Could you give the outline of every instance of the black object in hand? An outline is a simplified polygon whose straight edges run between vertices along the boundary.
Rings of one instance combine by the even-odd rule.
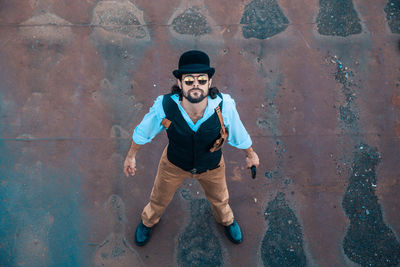
[[[256,177],[256,167],[257,166],[253,165],[251,167],[251,174],[253,179],[257,178]]]

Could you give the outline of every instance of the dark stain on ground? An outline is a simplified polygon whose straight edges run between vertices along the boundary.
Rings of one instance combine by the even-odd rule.
[[[178,266],[222,266],[223,262],[222,251],[220,243],[213,231],[213,228],[209,226],[212,224],[213,216],[208,201],[205,199],[193,199],[191,202],[191,220],[184,232],[179,238],[178,245],[178,259],[177,257]]]
[[[357,110],[355,106],[354,100],[358,97],[353,87],[357,85],[353,83],[354,72],[349,68],[344,65],[337,57],[332,57],[331,61],[332,60],[336,65],[335,79],[344,86],[341,89],[342,93],[345,98],[345,103],[339,107],[339,119],[343,122],[345,126],[356,131],[359,131],[358,126],[358,119],[359,119]]]
[[[240,22],[242,25],[243,23],[242,30],[243,35],[246,39],[250,38],[265,39],[273,36],[283,31],[287,28],[289,24],[289,20],[288,20],[279,6],[276,0],[254,0],[246,5],[244,11],[243,16]]]
[[[269,179],[275,179],[275,178],[277,179],[282,178],[282,167],[279,165],[277,165],[275,170],[266,171],[264,174],[265,177]],[[278,156],[279,158],[279,155]]]
[[[184,199],[189,200],[193,199],[192,198],[190,194],[190,191],[188,189],[184,189],[181,191],[181,195]]]
[[[352,125],[356,120],[357,122],[358,118],[356,114],[352,111],[350,106],[340,106],[340,119],[347,125]]]
[[[139,53],[137,50],[142,46],[126,45],[123,46],[110,43],[103,43],[97,42],[97,48],[104,62],[104,68],[106,71],[106,79],[102,80],[97,90],[92,92],[92,97],[101,103],[108,111],[110,117],[113,122],[119,125],[127,125],[138,113],[139,106],[136,106],[137,102],[133,94],[137,88],[133,88],[131,81],[134,70],[141,58]],[[114,135],[118,137],[123,135],[118,127],[113,127]]]
[[[332,57],[334,58],[332,59],[336,64],[336,68],[335,79],[339,82],[343,84],[344,86],[348,87],[352,85],[351,78],[354,74],[349,68],[344,66],[342,62],[336,57]]]
[[[123,255],[126,251],[120,246],[116,246],[112,249],[112,253],[111,254],[113,257],[117,257]]]
[[[128,36],[128,37],[141,39],[147,36],[144,26],[139,26],[141,25],[138,18],[133,14],[131,10],[116,7],[116,9],[109,9],[105,10],[103,9],[96,12],[96,17],[93,22],[96,23],[103,28],[108,31],[117,33]]]
[[[307,266],[307,261],[304,253],[301,227],[294,213],[286,202],[284,193],[279,192],[274,200],[270,201],[266,209],[265,216],[268,221],[268,229],[262,242],[261,251],[261,255],[264,266],[273,267],[289,266],[294,267]]]
[[[377,184],[376,167],[380,163],[381,159],[377,149],[362,143],[356,146],[352,167],[352,173],[349,182],[342,204],[345,211],[350,220],[350,226],[344,239],[343,246],[345,254],[353,261],[363,266],[397,266],[400,262],[400,245],[391,229],[384,224],[381,209],[375,191]]]
[[[282,134],[279,129],[280,121],[280,112],[279,107],[276,103],[276,99],[280,96],[280,91],[282,88],[283,76],[278,69],[276,73],[270,79],[265,90],[265,101],[266,105],[262,104],[261,116],[257,118],[257,124],[259,128],[268,131],[271,141],[276,144],[274,150],[277,161],[273,170],[266,171],[264,175],[270,179],[278,179],[282,181],[284,168],[283,167],[285,162],[286,146],[284,142],[281,138]],[[265,53],[266,49],[261,41],[257,55],[257,61],[263,59],[263,54]],[[257,71],[264,76],[271,76],[272,70],[268,72],[261,65]]]
[[[273,177],[274,173],[273,171],[268,171],[266,172],[265,172],[264,176],[270,179]]]
[[[388,22],[390,29],[392,33],[400,33],[400,0],[390,0],[386,6],[384,10],[386,14],[386,18]]]
[[[111,44],[109,43],[107,44],[98,45],[98,49],[107,65],[105,66],[110,68],[110,74],[109,76],[121,78],[125,78],[131,74],[131,70],[132,66],[136,63],[133,59],[133,56],[136,51],[135,51],[130,48],[126,46],[122,46],[115,44]],[[113,80],[110,77],[109,79],[112,83]]]
[[[356,93],[350,88],[345,86],[342,88],[342,92],[345,97],[345,98],[346,103],[350,103],[349,104],[353,102],[357,97]]]
[[[362,29],[358,15],[353,6],[352,0],[319,0],[320,9],[317,17],[317,21],[318,32],[322,35],[340,36],[345,37],[354,34],[361,34]]]
[[[200,12],[200,8],[196,6],[187,9],[181,14],[176,17],[172,22],[173,28],[177,33],[198,36],[211,33],[212,30],[207,21],[206,17]]]
[[[357,144],[355,151],[353,161],[351,165],[351,175],[349,180],[349,184],[343,199],[342,205],[346,213],[350,220],[350,225],[343,242],[343,248],[345,253],[349,259],[363,266],[397,266],[400,262],[400,245],[391,229],[386,226],[383,221],[381,209],[374,191],[377,185],[376,168],[381,159],[377,149],[369,146],[361,141],[360,138],[354,137]],[[356,106],[354,102],[357,96],[353,87],[357,86],[353,81],[354,73],[347,67],[335,56],[331,59],[336,65],[335,79],[343,85],[341,90],[345,99],[344,105],[340,106],[340,117],[346,127],[346,131],[360,131]]]
[[[38,52],[45,52],[50,51],[55,52],[59,54],[63,54],[64,52],[64,44],[62,41],[54,43],[50,43],[43,41],[39,39],[33,39],[28,42],[26,48],[27,46],[27,50],[31,53],[34,54]]]

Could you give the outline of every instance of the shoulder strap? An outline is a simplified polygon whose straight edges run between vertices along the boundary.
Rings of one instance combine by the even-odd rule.
[[[175,107],[171,106],[175,104],[171,98],[172,94],[171,93],[169,94],[164,95],[162,104],[163,106],[164,112],[166,115],[166,117],[162,120],[161,124],[166,128],[169,128],[172,122],[171,123],[171,112],[174,112],[171,110]],[[170,119],[168,119],[169,117]]]
[[[222,114],[220,108],[220,106],[217,106],[215,109],[216,112],[218,116],[220,122],[221,128],[221,134],[222,136],[227,135],[226,132],[226,131],[223,120]]]
[[[228,135],[224,125],[222,114],[221,112],[222,108],[223,98],[221,93],[218,93],[218,95],[222,100],[219,105],[215,108],[215,112],[217,113],[220,123],[221,127],[221,136],[225,138],[226,138],[227,134]]]
[[[228,133],[224,125],[222,114],[221,112],[222,104],[223,101],[221,101],[219,105],[215,108],[215,112],[217,113],[219,121],[220,121],[221,128],[220,133],[220,137],[216,140],[215,141],[209,151],[212,152],[214,152],[220,149],[223,145],[228,136]],[[222,98],[222,95],[218,94],[221,98]]]
[[[167,130],[170,126],[172,122],[166,118],[164,118],[161,123]]]
[[[221,93],[220,92],[216,94],[221,98],[221,101],[219,105],[222,112],[223,101],[223,97]]]

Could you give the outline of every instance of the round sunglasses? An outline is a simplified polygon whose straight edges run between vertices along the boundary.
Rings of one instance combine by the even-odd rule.
[[[196,78],[197,78],[197,80],[200,85],[205,85],[208,81],[208,76],[206,75],[202,75],[196,76],[188,75],[184,77],[183,80],[184,83],[189,86],[193,85]]]

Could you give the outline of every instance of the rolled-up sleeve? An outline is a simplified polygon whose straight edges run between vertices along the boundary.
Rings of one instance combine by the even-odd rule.
[[[161,123],[165,115],[162,104],[163,96],[158,96],[153,105],[149,110],[149,111],[144,117],[134,130],[132,136],[133,141],[137,144],[142,145],[151,142],[152,139],[164,129],[164,127]]]
[[[223,105],[222,112],[224,124],[228,131],[228,142],[230,145],[240,149],[245,149],[249,148],[252,144],[251,138],[240,119],[239,115],[237,111],[235,101],[227,94],[223,94]]]

